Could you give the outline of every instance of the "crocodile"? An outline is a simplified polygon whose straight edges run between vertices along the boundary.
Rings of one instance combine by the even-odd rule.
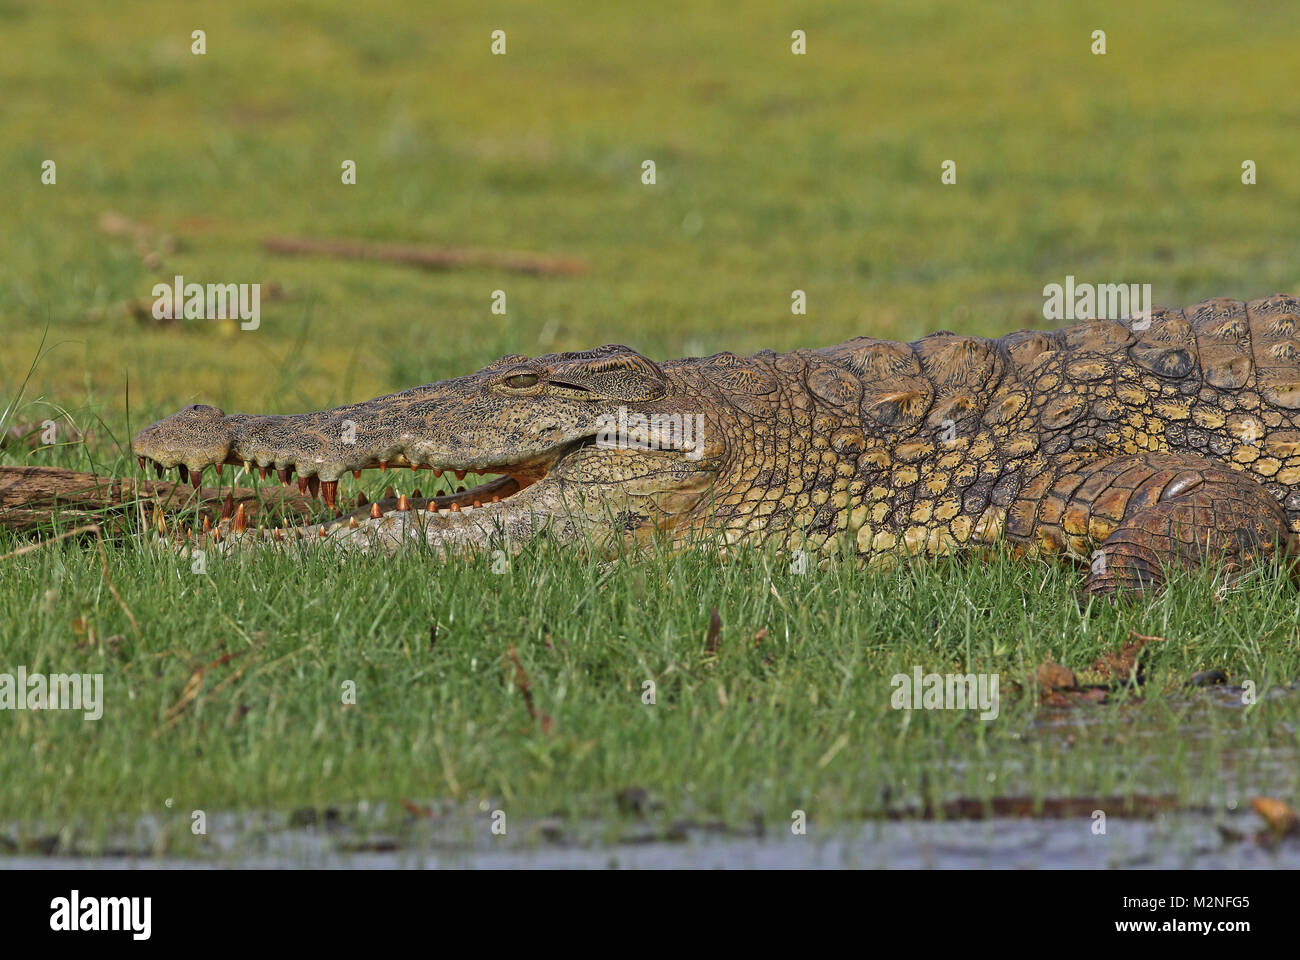
[[[612,551],[657,541],[672,545],[775,546],[823,566],[848,553],[871,563],[1008,548],[1018,556],[1086,565],[1085,596],[1161,587],[1170,573],[1218,562],[1231,578],[1272,562],[1289,575],[1300,547],[1300,298],[1277,295],[1247,303],[1223,298],[1116,320],[1087,320],[1054,330],[1023,330],[993,339],[939,332],[907,344],[861,336],[830,347],[655,362],[621,344],[535,357],[508,355],[471,374],[332,409],[296,415],[229,415],[210,405],[191,405],[139,432],[132,444],[142,466],[178,470],[197,486],[204,468],[229,464],[321,492],[335,515],[326,523],[282,530],[254,529],[237,513],[209,534],[222,551],[277,543],[386,554],[415,541],[441,553],[521,545],[543,534]],[[424,496],[417,489],[338,512],[339,477],[372,468],[479,476],[481,483]]]

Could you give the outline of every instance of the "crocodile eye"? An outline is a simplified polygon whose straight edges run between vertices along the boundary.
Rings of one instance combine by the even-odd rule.
[[[511,388],[521,389],[531,387],[537,384],[540,379],[538,375],[530,373],[512,375],[504,380],[504,384]]]

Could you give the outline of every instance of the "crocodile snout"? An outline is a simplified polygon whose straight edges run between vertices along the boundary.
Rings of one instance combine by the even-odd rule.
[[[228,457],[235,439],[234,431],[223,410],[211,405],[191,404],[174,414],[143,429],[132,441],[132,449],[137,456],[146,458],[165,468],[183,467],[198,471],[210,465],[223,463]]]

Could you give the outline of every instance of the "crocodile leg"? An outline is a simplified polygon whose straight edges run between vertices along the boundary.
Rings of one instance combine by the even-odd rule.
[[[1048,481],[1030,486],[1013,507],[1009,533],[1015,529],[1018,517],[1022,532],[1029,532],[1024,521],[1032,517],[1032,537],[1044,552],[1063,551],[1087,561],[1090,569],[1084,584],[1085,595],[1108,596],[1120,591],[1161,588],[1168,569],[1193,570],[1205,563],[1221,563],[1229,576],[1239,575],[1252,565],[1269,563],[1279,551],[1294,559],[1300,546],[1289,530],[1286,514],[1275,498],[1251,476],[1205,458],[1182,454],[1149,453],[1108,458],[1084,458],[1063,462]]]

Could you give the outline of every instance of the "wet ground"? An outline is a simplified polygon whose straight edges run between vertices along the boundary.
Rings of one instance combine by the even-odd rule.
[[[348,843],[313,831],[297,830],[278,835],[259,852],[198,858],[20,856],[0,858],[0,867],[24,869],[62,868],[153,869],[340,867],[367,869],[418,868],[532,868],[549,869],[776,868],[799,869],[881,868],[921,869],[1166,868],[1228,869],[1247,868],[1300,868],[1300,839],[1285,840],[1270,848],[1252,839],[1233,841],[1222,838],[1214,817],[1203,815],[1160,816],[1150,820],[1108,819],[1106,835],[1094,835],[1091,818],[1048,821],[997,819],[974,822],[882,822],[830,830],[821,835],[814,826],[807,835],[723,836],[707,830],[686,830],[680,839],[584,846],[560,842],[517,842],[507,838],[452,847],[436,841],[420,847],[390,848],[383,838],[371,838],[351,852]]]
[[[1079,796],[1041,799],[1009,795],[980,800],[955,798],[937,808],[898,805],[883,818],[824,827],[809,822],[806,835],[793,835],[789,823],[732,825],[665,820],[635,796],[624,798],[634,815],[620,823],[550,819],[511,824],[503,837],[492,834],[487,809],[405,807],[396,817],[381,807],[288,813],[213,813],[204,836],[192,839],[186,818],[143,817],[118,835],[92,843],[70,831],[0,830],[0,869],[101,868],[177,869],[330,867],[368,869],[419,868],[491,869],[838,868],[995,869],[1300,868],[1300,823],[1287,835],[1274,830],[1240,790],[1244,786],[1295,806],[1300,786],[1300,748],[1292,744],[1288,722],[1281,745],[1263,746],[1249,727],[1238,731],[1245,739],[1239,749],[1217,753],[1222,781],[1212,785],[1210,805],[1191,808],[1174,793],[1154,791],[1119,797]],[[1103,719],[1092,705],[1041,709],[1030,733],[1065,746],[1079,726]],[[1239,691],[1227,686],[1196,692],[1195,711],[1240,711]],[[1193,745],[1207,734],[1196,719],[1180,728],[1180,742]],[[1145,736],[1138,706],[1121,724],[1125,736]],[[1248,755],[1250,778],[1230,788],[1229,770]],[[1286,700],[1300,695],[1293,686],[1270,694]],[[1093,813],[1107,810],[1103,829]],[[1169,746],[1153,740],[1152,752]]]
[[[164,847],[162,822],[144,817],[129,835],[111,839],[93,855],[69,856],[63,852],[78,846],[66,837],[28,840],[11,856],[0,856],[0,868],[250,868],[341,867],[365,869],[420,868],[580,868],[783,868],[806,869],[873,868],[933,869],[1154,868],[1300,868],[1300,833],[1277,837],[1247,804],[1218,811],[1176,810],[1169,797],[1141,797],[1113,803],[1102,832],[1088,809],[1097,798],[1062,799],[1035,805],[1026,798],[1002,798],[979,807],[957,800],[942,811],[926,811],[900,819],[825,827],[809,824],[805,835],[794,836],[788,822],[770,830],[757,823],[738,828],[719,824],[641,821],[615,829],[598,823],[576,824],[556,819],[511,826],[505,836],[492,835],[486,816],[455,814],[410,820],[397,831],[364,829],[356,816],[304,820],[304,815],[216,815],[191,855],[154,854]]]

